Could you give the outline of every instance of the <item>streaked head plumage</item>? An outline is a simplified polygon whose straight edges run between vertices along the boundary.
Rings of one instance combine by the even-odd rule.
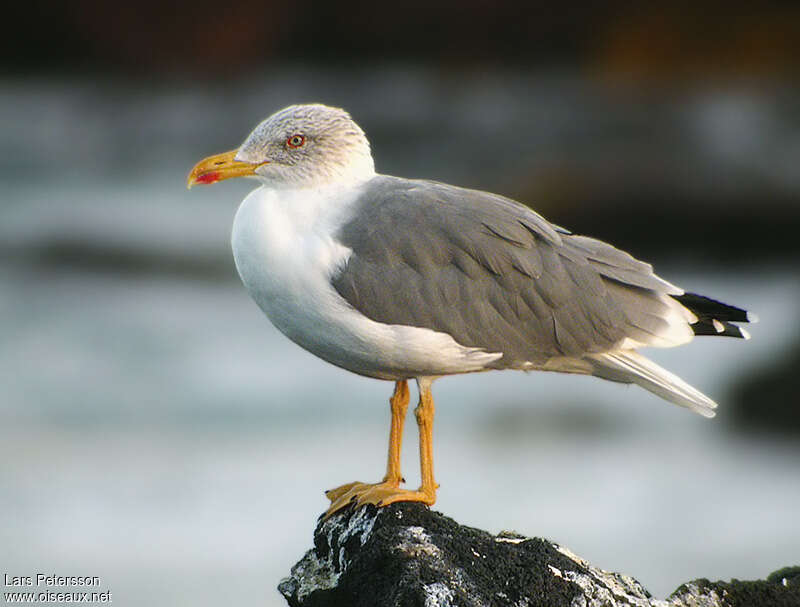
[[[319,104],[291,105],[275,113],[258,125],[239,148],[235,160],[260,164],[254,174],[272,187],[311,187],[337,182],[352,182],[368,179],[375,174],[369,143],[363,131],[344,110]]]

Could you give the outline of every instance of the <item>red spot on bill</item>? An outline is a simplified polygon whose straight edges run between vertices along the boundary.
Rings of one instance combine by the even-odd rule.
[[[196,183],[205,184],[209,184],[214,183],[220,180],[220,176],[219,172],[215,171],[209,171],[201,174],[195,179]]]

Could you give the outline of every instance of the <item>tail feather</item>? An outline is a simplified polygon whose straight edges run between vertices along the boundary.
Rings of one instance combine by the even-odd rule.
[[[712,400],[674,374],[661,367],[633,350],[614,351],[585,357],[593,365],[593,375],[613,381],[625,383],[634,383],[670,402],[687,408],[705,417],[714,417],[717,404]]]

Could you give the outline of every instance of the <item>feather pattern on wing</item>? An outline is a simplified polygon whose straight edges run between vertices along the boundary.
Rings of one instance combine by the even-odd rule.
[[[382,176],[373,179],[362,194],[351,219],[340,228],[336,238],[353,251],[343,269],[331,279],[334,287],[343,298],[367,317],[382,323],[422,327],[447,333],[461,344],[504,354],[493,366],[500,368],[536,368],[555,357],[578,357],[615,349],[627,340],[636,345],[672,345],[690,340],[693,333],[676,309],[681,307],[669,295],[683,292],[655,275],[650,266],[605,243],[555,227],[533,211],[509,199],[497,195],[426,181],[415,181]]]

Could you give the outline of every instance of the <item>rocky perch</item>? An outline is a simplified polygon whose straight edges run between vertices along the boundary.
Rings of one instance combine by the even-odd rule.
[[[281,581],[279,589],[291,607],[396,607],[497,606],[532,607],[541,606],[606,607],[619,606],[654,607],[800,607],[800,567],[783,568],[762,581],[711,582],[702,579],[683,584],[668,599],[655,599],[635,580],[625,575],[603,571],[558,545],[544,539],[523,537],[514,533],[504,532],[496,536],[484,531],[464,526],[419,504],[399,503],[379,510],[372,506],[345,510],[318,524],[314,534],[314,546],[292,569],[290,576]]]

